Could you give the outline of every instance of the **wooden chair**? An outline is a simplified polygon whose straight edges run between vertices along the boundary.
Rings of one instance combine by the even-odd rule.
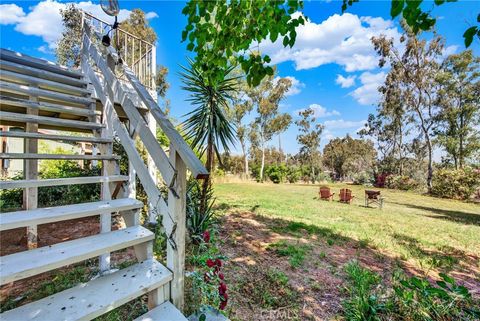
[[[377,204],[381,210],[383,207],[384,198],[381,196],[381,192],[380,191],[370,190],[365,190],[365,206],[368,207],[369,207],[370,204]]]
[[[322,186],[321,188],[320,186],[319,195],[321,200],[326,200],[328,201],[333,200],[333,197],[335,193],[331,193],[331,192],[330,188],[326,186]]]
[[[340,200],[338,201],[350,204],[354,197],[352,194],[352,191],[349,189],[341,189],[340,192],[339,197],[340,195]]]

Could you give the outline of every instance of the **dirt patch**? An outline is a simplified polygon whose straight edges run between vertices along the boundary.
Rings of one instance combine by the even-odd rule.
[[[382,277],[384,284],[389,284],[394,269],[400,267],[409,274],[423,274],[408,262],[402,262],[390,255],[361,242],[346,238],[331,231],[306,225],[292,226],[290,222],[258,215],[248,212],[233,211],[223,217],[220,230],[220,248],[222,253],[229,257],[225,267],[226,278],[232,288],[231,295],[230,316],[235,320],[316,320],[338,320],[342,312],[342,301],[346,298],[343,266],[352,259],[356,259],[364,266],[377,273]],[[300,265],[292,268],[292,259],[287,255],[281,255],[272,249],[272,244],[280,244],[291,244],[295,256],[295,248],[304,248],[308,249]],[[475,292],[480,288],[479,282],[472,269],[474,265],[467,267],[460,265],[458,271],[452,271],[452,275],[459,278],[460,282]],[[285,280],[284,284],[275,285],[278,279]],[[430,277],[435,278],[437,273],[432,272]],[[281,300],[287,296],[288,300]]]

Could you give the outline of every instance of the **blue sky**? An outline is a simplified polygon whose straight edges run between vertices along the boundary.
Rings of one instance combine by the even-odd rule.
[[[354,135],[366,120],[369,113],[374,112],[377,99],[376,89],[388,70],[377,68],[377,58],[369,41],[370,36],[383,33],[398,39],[400,32],[398,19],[392,21],[389,15],[391,1],[361,1],[350,8],[346,14],[341,15],[341,1],[306,1],[304,12],[310,20],[298,33],[297,42],[293,49],[284,49],[280,44],[261,43],[259,49],[269,54],[277,64],[280,77],[291,77],[294,87],[281,105],[281,110],[296,116],[296,111],[311,106],[315,109],[319,121],[326,127],[322,140],[322,146],[333,137],[343,136],[348,133]],[[1,47],[54,61],[53,49],[62,29],[58,11],[67,1],[10,1],[0,0],[0,43]],[[170,71],[168,79],[171,85],[167,97],[171,102],[171,115],[178,120],[192,108],[185,100],[187,94],[180,89],[181,84],[178,76],[179,66],[185,64],[187,55],[186,44],[181,43],[181,35],[186,19],[181,13],[184,3],[180,1],[119,1],[122,9],[121,18],[128,15],[128,10],[138,7],[148,13],[150,24],[158,34],[157,53],[157,63],[168,67]],[[438,18],[436,29],[446,40],[446,53],[459,52],[464,48],[462,35],[464,30],[474,23],[480,10],[480,1],[461,1],[436,7],[432,14]],[[294,153],[298,147],[296,142],[297,128],[293,125],[282,136],[282,146],[287,152]],[[78,2],[82,8],[96,15],[102,15],[97,2]],[[472,47],[476,54],[480,54],[480,45],[477,40]],[[433,2],[425,1],[424,8],[433,8]],[[271,144],[278,143],[276,138]],[[431,37],[431,33],[424,36]]]

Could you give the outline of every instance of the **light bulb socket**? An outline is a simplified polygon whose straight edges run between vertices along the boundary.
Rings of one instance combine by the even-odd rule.
[[[107,47],[109,47],[111,43],[111,39],[110,38],[107,34],[103,36],[102,39],[102,44]]]

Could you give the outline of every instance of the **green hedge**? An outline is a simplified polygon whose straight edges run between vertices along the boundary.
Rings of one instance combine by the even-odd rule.
[[[432,184],[432,195],[439,197],[466,200],[470,198],[480,187],[480,170],[476,170],[469,168],[465,168],[457,170],[447,169],[443,169],[437,170],[434,174]]]

